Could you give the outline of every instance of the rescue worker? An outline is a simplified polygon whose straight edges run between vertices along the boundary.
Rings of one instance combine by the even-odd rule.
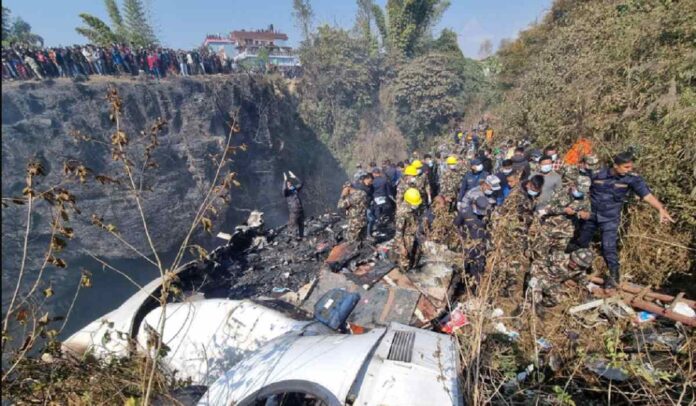
[[[343,189],[338,204],[338,208],[346,211],[346,215],[348,222],[345,238],[348,242],[361,244],[364,239],[367,225],[367,214],[370,198],[367,191],[372,184],[373,179],[371,174],[364,174],[360,180],[352,185],[348,184]]]
[[[428,178],[425,174],[422,161],[417,159],[412,162],[411,166],[412,166],[416,169],[418,174],[416,178],[416,187],[419,191],[424,199],[426,206],[430,203],[432,196],[430,185]]]
[[[303,186],[302,182],[292,171],[288,171],[289,177],[284,172],[283,194],[287,202],[289,214],[288,227],[290,233],[294,235],[297,240],[302,240],[304,235],[304,212],[302,203],[299,194]]]
[[[486,244],[489,239],[484,220],[487,214],[489,207],[489,201],[485,196],[480,196],[470,203],[464,210],[460,211],[454,223],[461,230],[465,244],[466,259],[464,268],[468,274],[473,276],[478,284],[485,269],[486,258],[485,254],[486,248]]]
[[[470,166],[471,170],[465,175],[462,181],[457,199],[460,202],[464,196],[469,190],[479,186],[481,182],[490,174],[483,170],[483,164],[479,159],[475,158],[470,161]]]
[[[620,223],[621,211],[626,198],[630,191],[634,192],[643,200],[658,211],[660,223],[675,222],[661,202],[654,196],[641,176],[633,173],[633,164],[634,158],[630,152],[623,152],[613,157],[613,167],[602,169],[591,175],[590,199],[591,203],[591,215],[583,224],[577,243],[580,248],[588,248],[597,228],[601,229],[602,255],[609,270],[609,275],[605,280],[605,288],[612,289],[620,282],[620,268],[617,248],[618,228]]]
[[[364,170],[361,163],[357,163],[356,166],[356,171],[353,176],[352,181],[355,182],[359,181],[367,172]]]
[[[381,224],[391,213],[392,209],[391,201],[392,191],[391,183],[383,173],[379,167],[375,167],[372,171],[373,179],[373,213],[376,220],[377,224]]]
[[[424,157],[425,164],[424,167],[424,174],[428,183],[428,187],[430,192],[429,203],[438,193],[439,166],[437,161],[433,159],[432,154],[426,154]]]
[[[593,252],[589,249],[579,249],[569,255],[564,253],[558,252],[548,258],[544,266],[533,268],[528,285],[528,287],[531,291],[532,300],[536,303],[546,307],[553,307],[562,302],[562,296],[567,292],[563,285],[568,281],[572,281],[581,286],[585,285],[587,280],[587,272],[591,268],[594,258]]]
[[[403,199],[405,191],[410,188],[415,187],[417,188],[417,182],[418,170],[410,164],[404,169],[401,181],[397,184],[396,199],[397,212],[398,210],[398,206],[403,204]]]
[[[479,197],[482,196],[486,197],[491,205],[496,205],[497,193],[501,190],[500,181],[495,175],[489,175],[481,182],[479,186],[469,190],[464,196],[458,204],[458,208],[462,209],[468,207],[470,203]]]
[[[446,245],[451,251],[458,251],[461,247],[461,241],[456,229],[452,226],[456,217],[455,213],[449,210],[449,205],[443,196],[439,195],[434,198],[433,203],[427,213],[427,219],[425,232],[428,241],[432,241],[436,243]]]
[[[459,188],[463,178],[463,174],[458,164],[457,156],[451,155],[446,159],[447,169],[441,174],[440,185],[440,194],[446,201],[450,211],[454,211],[456,201],[458,196]]]
[[[502,205],[492,213],[490,226],[491,244],[491,252],[497,255],[488,255],[486,266],[489,272],[495,271],[500,274],[504,282],[503,291],[504,296],[510,297],[521,298],[523,294],[523,284],[525,276],[529,269],[530,259],[528,248],[528,231],[533,219],[533,209],[535,201],[543,186],[544,178],[538,175],[515,187]],[[514,171],[509,180],[514,183],[518,174]]]
[[[528,162],[529,162],[530,171],[533,172],[538,172],[539,162],[543,154],[539,149],[532,149],[534,150],[530,151],[529,158]]]
[[[415,188],[408,188],[404,194],[404,201],[406,204],[399,205],[397,209],[397,220],[395,226],[395,238],[399,252],[398,265],[402,271],[406,271],[417,265],[420,257],[422,235],[421,218],[423,211],[423,200],[419,191]]]

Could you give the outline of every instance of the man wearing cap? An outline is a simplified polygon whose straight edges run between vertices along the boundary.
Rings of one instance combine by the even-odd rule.
[[[480,185],[480,183],[490,174],[483,170],[483,163],[477,158],[475,158],[470,161],[470,166],[471,170],[466,174],[462,180],[457,200],[461,201],[462,199],[468,191]]]
[[[623,205],[629,192],[633,192],[640,198],[658,211],[660,223],[675,222],[662,204],[651,192],[646,183],[641,176],[633,173],[633,155],[629,152],[623,152],[613,157],[613,167],[602,169],[591,175],[590,199],[591,203],[591,216],[583,223],[577,243],[580,248],[588,248],[598,227],[601,233],[602,245],[602,255],[609,270],[609,277],[605,279],[605,288],[613,288],[620,282],[619,263],[617,248],[618,229]]]
[[[480,196],[486,197],[491,205],[497,204],[497,193],[501,191],[500,180],[494,175],[487,175],[480,184],[480,185],[469,190],[458,203],[458,207],[465,210],[470,204],[474,200]]]
[[[561,252],[556,252],[547,262],[544,266],[540,266],[532,267],[528,286],[531,291],[533,301],[546,307],[552,307],[558,305],[562,300],[562,296],[567,292],[563,285],[568,281],[572,281],[579,285],[585,285],[587,280],[587,274],[592,265],[594,255],[590,249],[579,249],[569,255]]]
[[[353,176],[353,182],[357,182],[358,181],[366,174],[367,174],[367,171],[364,170],[361,163],[357,163],[356,166],[356,171]]]
[[[455,220],[455,224],[459,229],[463,235],[466,244],[465,251],[467,255],[465,266],[466,272],[474,277],[478,283],[482,274],[485,270],[486,254],[485,249],[489,236],[486,230],[484,219],[489,209],[490,205],[488,198],[484,196],[479,196],[460,212]]]

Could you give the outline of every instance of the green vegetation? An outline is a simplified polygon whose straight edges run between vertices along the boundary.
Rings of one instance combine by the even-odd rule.
[[[111,27],[99,18],[83,12],[79,15],[86,27],[75,28],[77,32],[85,37],[92,43],[103,46],[108,46],[114,43],[127,43],[135,47],[148,47],[159,44],[150,22],[142,0],[124,0],[121,12],[115,0],[104,0],[112,25]]]
[[[37,34],[33,33],[31,25],[20,17],[12,19],[10,9],[3,6],[2,9],[2,45],[3,47],[14,44],[28,47],[39,46],[43,46],[43,38]]]
[[[487,86],[484,71],[478,63],[464,57],[457,43],[456,33],[445,29],[437,39],[433,38],[432,29],[448,6],[448,1],[424,0],[389,0],[384,10],[369,0],[359,0],[355,29],[349,30],[326,26],[320,27],[303,44],[299,52],[305,74],[298,87],[301,100],[301,115],[346,166],[351,164],[367,140],[370,145],[401,145],[414,149],[446,131],[449,125],[461,118],[467,104]],[[296,15],[302,28],[307,25],[297,3],[310,7],[307,2],[296,2]],[[392,158],[406,151],[391,151]],[[366,159],[364,154],[360,152],[361,159]],[[367,158],[378,159],[375,155]]]
[[[558,0],[540,24],[522,33],[519,39],[506,45],[498,53],[500,64],[499,84],[504,93],[504,100],[495,110],[502,133],[512,136],[528,135],[540,145],[552,142],[566,149],[581,136],[590,138],[598,155],[605,162],[615,153],[632,148],[637,158],[637,171],[646,178],[654,193],[665,201],[678,220],[677,227],[660,225],[644,205],[631,205],[627,209],[631,216],[624,216],[622,262],[626,271],[644,283],[661,285],[670,274],[691,270],[693,275],[693,251],[696,238],[696,104],[696,23],[696,3],[687,1],[638,0],[580,1]]]

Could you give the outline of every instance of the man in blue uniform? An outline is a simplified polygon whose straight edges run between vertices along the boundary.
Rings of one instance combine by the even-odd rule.
[[[602,242],[602,255],[609,270],[609,276],[606,280],[605,288],[614,288],[620,281],[619,260],[617,249],[617,237],[622,207],[628,193],[632,191],[658,211],[661,223],[674,221],[662,204],[651,192],[642,177],[632,173],[633,167],[633,156],[628,151],[614,156],[612,168],[604,168],[595,173],[591,173],[591,181],[590,196],[592,213],[589,219],[585,221],[581,229],[577,244],[581,248],[588,248],[597,228],[601,230]]]
[[[481,182],[485,180],[489,173],[483,170],[483,165],[480,159],[476,158],[470,161],[471,169],[462,179],[462,181],[457,199],[457,201],[461,201],[462,199],[469,190],[479,186]]]

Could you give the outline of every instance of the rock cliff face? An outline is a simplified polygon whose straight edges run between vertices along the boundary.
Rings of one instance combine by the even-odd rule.
[[[336,160],[298,116],[295,101],[282,81],[243,75],[237,77],[193,79],[176,78],[160,83],[117,80],[76,83],[65,81],[11,84],[2,88],[2,196],[21,196],[28,159],[36,158],[43,162],[48,174],[42,181],[44,186],[65,185],[77,195],[77,205],[83,213],[70,220],[77,236],[64,255],[72,255],[84,248],[104,258],[131,258],[134,254],[105,233],[90,224],[91,214],[97,214],[116,226],[124,238],[142,252],[149,253],[139,217],[129,191],[122,187],[100,184],[93,180],[94,175],[101,174],[123,178],[122,164],[111,160],[110,139],[115,130],[106,98],[108,86],[116,87],[123,102],[124,129],[134,144],[159,116],[168,122],[153,156],[159,166],[144,177],[144,209],[155,244],[162,253],[178,247],[214,175],[215,165],[212,158],[222,150],[227,134],[226,120],[230,113],[238,110],[242,130],[233,137],[232,145],[247,144],[247,150],[238,152],[233,158],[231,170],[237,173],[241,186],[233,189],[229,196],[231,202],[214,221],[213,235],[219,230],[229,230],[253,209],[264,211],[267,224],[278,225],[287,221],[287,210],[281,191],[283,171],[291,170],[305,181],[303,200],[308,215],[323,211],[334,205],[346,176]],[[11,206],[3,209],[2,221],[3,231],[3,281],[14,276],[21,245],[25,206]],[[44,252],[49,236],[47,204],[33,218],[32,248]],[[76,160],[92,170],[91,180],[84,184],[63,175],[63,162]],[[223,242],[206,235],[199,227],[198,242],[209,247]],[[80,142],[68,135],[74,130],[103,142]]]

